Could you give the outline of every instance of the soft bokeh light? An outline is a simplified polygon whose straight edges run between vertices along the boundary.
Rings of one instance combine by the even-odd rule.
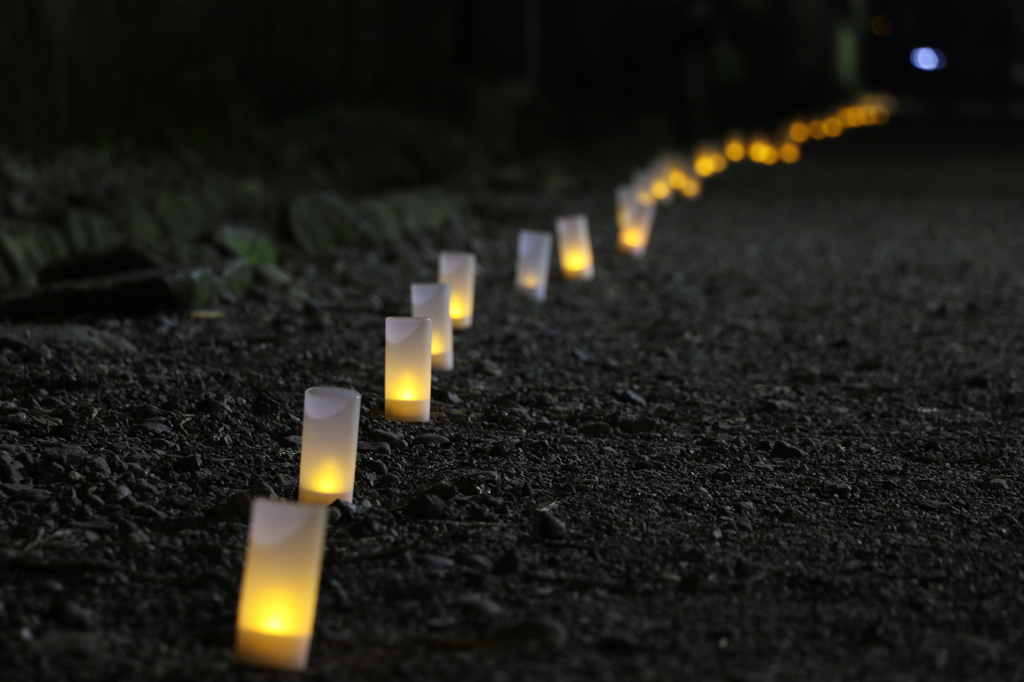
[[[808,140],[810,136],[810,129],[807,123],[802,120],[795,120],[788,126],[788,134],[791,140],[799,144],[802,144]]]
[[[888,37],[892,32],[893,26],[890,20],[885,15],[876,15],[871,22],[871,29],[874,35],[881,37]]]
[[[911,64],[918,69],[926,71],[942,70],[947,65],[947,61],[943,52],[939,49],[928,47],[919,47],[911,50],[910,57]]]
[[[788,140],[779,145],[779,157],[784,163],[791,164],[798,162],[801,157],[801,146],[790,140]]]

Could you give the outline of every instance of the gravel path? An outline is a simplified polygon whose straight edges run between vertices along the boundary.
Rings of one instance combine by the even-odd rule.
[[[0,677],[5,680],[288,679],[239,666],[232,659],[233,622],[251,495],[295,496],[303,389],[317,384],[353,387],[364,395],[355,505],[332,507],[310,679],[531,680],[905,680],[1024,679],[1024,463],[1024,364],[1022,246],[1024,172],[1020,128],[901,122],[809,147],[795,167],[739,167],[709,181],[703,200],[662,208],[646,260],[615,255],[610,185],[571,196],[489,190],[471,198],[471,217],[448,233],[373,252],[341,250],[310,259],[285,251],[288,286],[254,286],[219,314],[0,327]],[[456,370],[436,377],[433,421],[407,425],[382,420],[384,316],[408,313],[408,284],[434,279],[438,249],[471,248],[479,257],[476,326],[456,336]],[[547,303],[537,306],[516,296],[511,284],[516,229],[547,229],[557,214],[588,212],[597,252],[597,279],[588,283],[552,282]]]

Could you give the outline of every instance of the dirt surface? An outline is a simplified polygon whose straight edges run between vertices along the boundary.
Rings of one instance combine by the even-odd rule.
[[[445,233],[374,251],[342,248],[311,259],[284,247],[289,283],[257,284],[208,313],[23,325],[0,327],[0,679],[20,680],[202,679],[421,680],[1024,680],[1024,464],[1024,365],[1020,129],[902,122],[809,147],[797,167],[740,167],[708,182],[703,200],[660,209],[650,252],[642,262],[615,254],[610,185],[567,196],[483,189],[471,197],[469,218]],[[352,387],[364,395],[355,505],[332,507],[311,668],[305,677],[244,668],[232,660],[233,625],[251,495],[296,496],[303,390],[316,384]],[[436,377],[433,419],[420,425],[382,419],[384,316],[408,314],[408,284],[434,279],[438,249],[471,248],[480,260],[475,327],[457,335],[456,370]],[[593,283],[552,282],[548,301],[539,307],[515,296],[511,283],[516,229],[549,227],[556,215],[578,211],[590,215],[599,272]]]

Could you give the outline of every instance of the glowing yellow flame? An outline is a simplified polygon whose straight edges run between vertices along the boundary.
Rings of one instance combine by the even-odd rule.
[[[465,315],[465,305],[461,298],[453,295],[450,300],[449,311],[450,309],[450,315],[452,319],[462,319]]]
[[[809,134],[812,139],[817,140],[821,140],[825,139],[826,135],[823,121],[815,119],[810,122],[809,127]]]
[[[668,197],[671,193],[671,189],[668,183],[659,180],[652,184],[651,189],[651,195],[658,200],[662,200]]]
[[[586,258],[582,253],[575,251],[568,254],[565,259],[565,266],[568,271],[582,271],[587,267],[588,263]]]
[[[431,355],[438,355],[443,354],[445,350],[444,345],[441,339],[432,336],[431,347]]]
[[[763,164],[771,166],[777,163],[779,159],[779,153],[773,145],[765,145],[762,162]]]
[[[328,464],[321,467],[315,474],[312,479],[308,484],[308,488],[314,492],[327,493],[331,493],[345,490],[342,473],[335,467]]]
[[[799,144],[805,143],[810,136],[810,127],[804,122],[799,120],[791,123],[788,130],[789,137],[795,142]]]
[[[800,146],[793,142],[784,142],[779,149],[779,156],[784,163],[791,164],[796,163],[801,157],[801,150]]]
[[[305,629],[299,622],[299,615],[296,611],[288,594],[277,593],[272,592],[257,597],[257,603],[251,606],[253,617],[252,629],[265,634],[291,636],[303,634]]]
[[[629,228],[620,233],[620,241],[625,246],[633,248],[642,246],[645,240],[645,236],[642,230],[635,228]]]

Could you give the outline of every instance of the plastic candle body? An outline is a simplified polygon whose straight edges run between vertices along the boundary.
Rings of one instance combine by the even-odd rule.
[[[432,321],[428,318],[406,317],[387,317],[386,321],[385,372],[385,419],[400,421],[428,421],[430,417],[431,373],[432,358],[431,353]]]
[[[422,318],[430,318],[432,323],[431,344],[432,368],[436,370],[445,371],[453,369],[454,361],[452,321],[450,315],[450,286],[445,283],[424,283],[420,284],[412,284],[410,289],[412,313],[413,317]]]
[[[353,493],[361,398],[359,393],[351,390],[329,387],[315,387],[305,391],[299,484],[299,502],[328,505],[338,498],[351,503]]]
[[[461,330],[471,328],[473,321],[475,290],[476,257],[473,253],[442,251],[439,255],[439,271],[438,282],[450,284],[450,315],[454,329]]]
[[[304,670],[307,665],[317,605],[324,549],[327,508],[280,500],[257,498],[252,503],[245,563],[242,576],[236,623],[236,654],[241,661],[253,665],[286,670]]]
[[[588,222],[585,215],[574,215],[557,218],[555,222],[560,266],[565,280],[592,280],[595,275],[593,253]]]
[[[553,237],[551,233],[528,230],[520,230],[517,239],[517,254],[515,270],[515,284],[517,291],[528,298],[540,302],[545,300],[548,285]]]
[[[620,197],[626,204],[617,207],[618,229],[617,247],[620,252],[629,254],[639,258],[645,254],[649,243],[656,208],[652,205],[642,205],[628,197]]]

